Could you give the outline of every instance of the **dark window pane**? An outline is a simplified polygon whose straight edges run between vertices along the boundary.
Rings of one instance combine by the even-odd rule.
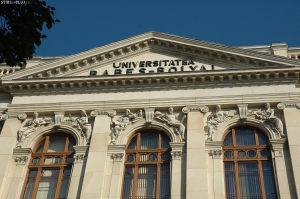
[[[71,168],[65,168],[63,173],[63,177],[62,181],[61,188],[59,196],[60,199],[66,199],[67,197],[68,190],[70,178]]]
[[[36,149],[35,153],[36,152],[43,152],[43,151],[45,140],[41,142]]]
[[[264,149],[260,151],[261,155],[261,157],[266,158],[270,156],[270,154],[269,149]]]
[[[161,169],[160,184],[160,199],[170,199],[170,165],[168,164],[163,164],[165,165],[161,165]]]
[[[126,166],[125,171],[124,177],[123,190],[123,194],[122,199],[131,199],[132,197],[133,182],[134,170],[134,166]]]
[[[154,149],[158,148],[158,134],[154,133],[142,133],[141,136],[141,149]]]
[[[251,129],[238,129],[235,134],[236,136],[236,144],[237,146],[250,145],[255,145],[254,131]]]
[[[165,152],[167,153],[163,153],[161,156],[161,159],[164,161],[170,161],[170,153],[169,152]]]
[[[68,152],[69,151],[74,151],[74,147],[76,144],[76,142],[74,138],[69,138]]]
[[[51,137],[50,138],[50,142],[49,147],[47,151],[48,152],[63,152],[65,147],[66,139],[66,137],[58,136],[53,136]]]
[[[156,166],[139,166],[138,171],[137,191],[137,198],[146,199],[155,199],[156,191],[156,180],[157,170]]]
[[[24,199],[26,199],[31,198],[31,197],[33,190],[34,185],[36,177],[37,177],[37,170],[32,170],[29,172],[29,176],[26,184],[25,191],[23,198]]]
[[[232,146],[233,145],[232,142],[232,133],[229,133],[226,137],[224,141],[224,146]]]
[[[130,144],[129,144],[127,149],[136,149],[137,137],[136,135],[131,141]]]
[[[259,145],[268,145],[268,140],[265,136],[258,132],[257,134],[258,134]]]
[[[162,144],[161,148],[170,148],[169,142],[171,142],[169,140],[166,136],[162,135],[161,134],[162,140]]]
[[[257,162],[239,162],[238,165],[238,170],[239,180],[240,184],[239,185],[241,194],[241,198],[262,198],[261,193],[259,181],[258,168]]]
[[[225,179],[226,191],[227,199],[232,199],[236,198],[236,190],[235,186],[236,182],[235,183],[234,168],[234,163],[232,162],[225,162]]]
[[[269,161],[263,161],[262,164],[263,175],[265,188],[266,195],[268,199],[276,199],[276,191],[274,181],[273,170],[272,163]]]

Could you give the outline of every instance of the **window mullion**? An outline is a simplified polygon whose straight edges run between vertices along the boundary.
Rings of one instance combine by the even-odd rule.
[[[54,198],[55,199],[59,198],[60,190],[63,178],[63,173],[64,167],[61,166],[60,168],[59,175],[57,180],[57,184]]]
[[[234,172],[236,184],[235,187],[236,185],[236,195],[238,199],[242,198],[241,197],[240,190],[240,185],[238,173],[238,162],[236,161],[234,161]]]
[[[134,166],[134,175],[133,182],[133,186],[132,193],[133,191],[132,195],[132,199],[136,199],[137,192],[137,188],[138,174],[138,166],[136,163]]]
[[[41,178],[42,173],[42,169],[40,166],[38,169],[37,176],[34,186],[32,195],[31,199],[35,199],[37,194],[38,189]]]
[[[156,198],[160,199],[158,198],[160,198],[160,185],[161,171],[161,164],[157,164],[157,177],[156,182],[157,180],[156,187]]]
[[[258,161],[258,172],[260,185],[262,194],[262,199],[266,199],[266,195],[264,183],[263,171],[262,170],[262,165],[261,161]]]

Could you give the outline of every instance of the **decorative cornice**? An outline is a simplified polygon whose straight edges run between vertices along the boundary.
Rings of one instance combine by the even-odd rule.
[[[268,85],[273,82],[280,83],[294,83],[299,74],[300,69],[294,68],[286,69],[275,69],[240,70],[220,71],[200,71],[168,73],[157,73],[142,75],[144,74],[124,75],[109,76],[65,77],[58,78],[54,77],[35,79],[27,79],[3,80],[2,85],[6,90],[14,95],[25,93],[27,95],[31,93],[44,93],[44,94],[53,92],[62,93],[90,92],[101,92],[102,90],[106,92],[112,88],[124,91],[124,89],[129,90],[143,89],[154,90],[161,89],[164,87],[193,88],[193,86],[197,86],[197,88],[212,86],[228,86],[228,83],[232,84],[237,83],[247,85],[252,85],[256,84],[263,85]],[[249,80],[249,74],[253,74],[255,76],[259,75],[260,79],[250,78]],[[139,84],[138,88],[135,84],[142,82],[148,82],[150,80],[156,84],[150,83]],[[261,78],[268,72],[268,78]],[[157,82],[161,85],[157,87]]]
[[[260,66],[269,65],[288,65],[292,66],[300,64],[298,60],[254,51],[253,50],[243,49],[235,47],[231,47],[219,44],[181,37],[157,32],[149,32],[126,39],[80,53],[49,62],[37,65],[24,70],[12,73],[3,77],[4,80],[15,79],[23,77],[42,77],[51,75],[62,76],[72,74],[74,70],[81,70],[84,68],[88,69],[96,64],[104,62],[110,59],[115,59],[121,56],[138,51],[143,51],[149,48],[164,48],[173,49],[182,53],[198,54],[202,56],[215,57],[219,59],[223,59],[229,62],[235,61],[238,62],[244,62],[245,64],[262,65]]]
[[[300,101],[296,101],[298,102],[282,102],[278,104],[277,103],[277,108],[281,110],[285,109],[286,108],[295,108],[300,109]]]

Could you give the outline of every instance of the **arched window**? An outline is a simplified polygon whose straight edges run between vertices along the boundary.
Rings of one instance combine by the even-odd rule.
[[[127,146],[125,161],[124,177],[123,184],[122,199],[170,199],[170,151],[169,138],[160,132],[147,131],[137,133],[132,137]]]
[[[67,195],[70,178],[71,168],[73,161],[73,154],[74,150],[73,146],[75,146],[76,142],[74,138],[67,135],[62,135],[52,134],[47,136],[46,136],[39,140],[33,150],[29,164],[28,171],[21,197],[21,199],[66,199]]]
[[[274,180],[273,169],[270,150],[268,143],[268,140],[258,129],[246,127],[248,128],[241,128],[231,129],[224,139],[223,146],[224,167],[225,173],[226,195],[228,199],[277,199]]]

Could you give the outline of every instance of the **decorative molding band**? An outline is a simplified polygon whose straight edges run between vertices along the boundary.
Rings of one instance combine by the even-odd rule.
[[[209,108],[206,106],[200,106],[198,107],[184,107],[182,110],[182,112],[186,114],[190,112],[196,112],[201,111],[199,112],[205,113],[209,111]]]
[[[286,108],[295,108],[300,109],[300,103],[299,101],[297,102],[286,102],[278,103],[277,106],[278,109],[282,110]]]

